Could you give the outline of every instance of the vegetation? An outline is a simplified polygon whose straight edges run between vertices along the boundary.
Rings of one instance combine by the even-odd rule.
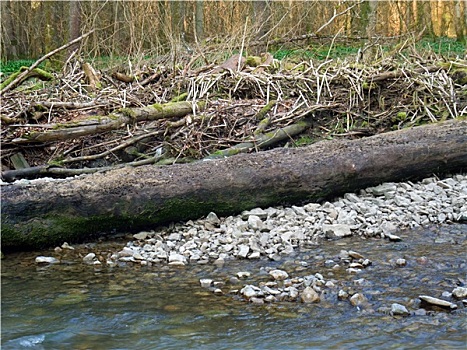
[[[71,4],[59,2],[2,3],[5,37],[12,45],[3,50],[0,115],[2,122],[1,158],[5,179],[48,175],[61,176],[105,170],[122,165],[169,164],[257,151],[279,146],[302,146],[324,139],[363,137],[381,132],[461,117],[467,113],[466,91],[465,28],[461,26],[465,18],[456,14],[466,12],[464,3],[453,1],[454,7],[425,2],[403,3],[393,1],[309,2],[216,2],[217,7],[210,2],[108,2],[99,4],[78,1]],[[23,29],[29,36],[16,32],[3,13],[17,16],[27,10],[29,18]],[[36,40],[45,44],[40,47],[31,41],[23,49],[19,42],[30,39],[35,24],[46,28]],[[224,35],[218,21],[230,24],[229,35]],[[18,169],[11,160],[22,156],[24,169]],[[390,14],[391,23],[377,21],[381,13]],[[15,59],[22,56],[33,57],[45,53],[38,61]],[[452,21],[442,21],[441,15],[449,15]],[[31,85],[24,87],[25,80],[32,80]],[[193,9],[196,16],[187,16]]]

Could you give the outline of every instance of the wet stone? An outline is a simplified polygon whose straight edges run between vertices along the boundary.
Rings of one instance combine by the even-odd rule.
[[[391,306],[391,315],[398,316],[407,316],[410,314],[406,307],[403,305],[397,303],[393,303]]]
[[[455,298],[460,299],[466,298],[467,296],[467,288],[465,287],[456,287],[456,288],[452,290],[452,294]]]
[[[43,263],[54,264],[61,262],[56,258],[52,257],[41,256],[37,256],[39,257],[36,257],[35,262],[39,264]]]
[[[432,305],[437,306],[441,308],[444,308],[452,310],[457,309],[457,305],[448,301],[433,297],[425,295],[422,295],[418,297],[423,302],[428,305]]]
[[[312,287],[308,286],[300,293],[300,300],[304,303],[317,303],[320,301],[320,297],[319,295]]]
[[[273,270],[268,273],[274,278],[272,279],[281,281],[287,279],[289,276],[287,272],[282,270]]]

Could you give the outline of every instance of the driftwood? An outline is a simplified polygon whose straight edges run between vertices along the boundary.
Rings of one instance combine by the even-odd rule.
[[[2,250],[7,251],[52,246],[63,242],[84,241],[103,234],[114,232],[132,232],[157,226],[168,222],[198,218],[213,211],[220,215],[229,215],[258,206],[263,207],[274,205],[299,203],[306,201],[320,201],[362,188],[388,181],[415,180],[435,174],[463,171],[467,170],[467,120],[424,126],[387,133],[357,140],[323,141],[304,148],[284,148],[252,154],[241,154],[229,158],[160,167],[150,165],[137,168],[124,168],[63,181],[39,183],[31,186],[19,185],[4,186],[2,190],[1,224],[2,230]]]

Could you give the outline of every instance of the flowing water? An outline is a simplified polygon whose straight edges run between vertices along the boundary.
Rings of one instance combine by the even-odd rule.
[[[413,314],[419,307],[418,296],[422,294],[438,297],[444,292],[466,284],[466,267],[467,225],[452,225],[400,232],[401,243],[378,239],[362,240],[355,237],[336,241],[327,241],[276,262],[261,260],[228,261],[224,266],[200,265],[177,267],[162,265],[152,266],[120,265],[116,267],[85,265],[81,258],[89,251],[105,253],[121,248],[124,243],[114,242],[75,246],[75,250],[61,257],[61,264],[38,265],[33,261],[37,255],[56,256],[53,250],[30,253],[8,254],[2,261],[2,325],[2,349],[277,349],[465,349],[467,345],[466,309],[461,301],[446,297],[441,298],[457,303],[456,311],[428,310],[426,314]],[[322,301],[316,305],[296,302],[281,302],[259,305],[246,302],[237,295],[228,293],[231,289],[268,280],[267,267],[284,268],[292,277],[320,273],[328,280],[334,280],[336,287],[328,289]],[[372,265],[357,274],[350,274],[343,269],[335,270],[325,264],[326,260],[336,257],[342,249],[356,251],[372,261]],[[364,308],[353,307],[348,300],[338,300],[337,293],[340,288],[360,292],[368,298],[368,305]],[[405,305],[412,313],[409,317],[392,316],[386,311],[393,302]],[[224,295],[217,295],[200,285],[201,278],[209,278],[219,282]],[[248,271],[252,276],[239,282],[230,278],[240,271]],[[399,258],[406,258],[407,265],[399,268],[395,262]]]

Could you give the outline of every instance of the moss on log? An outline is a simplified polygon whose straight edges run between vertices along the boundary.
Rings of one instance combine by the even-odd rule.
[[[70,180],[36,184],[32,186],[18,185],[4,186],[2,190],[1,231],[2,251],[34,249],[60,244],[64,241],[72,242],[89,240],[96,236],[113,232],[133,232],[154,227],[168,222],[198,218],[213,211],[220,215],[229,215],[258,206],[263,207],[312,201],[320,201],[388,181],[416,180],[431,175],[467,170],[467,121],[450,121],[441,124],[424,126],[378,135],[360,140],[325,141],[301,148],[276,149],[254,154],[240,154],[229,158],[166,166],[149,165],[136,168],[124,168],[103,173],[93,174]]]

